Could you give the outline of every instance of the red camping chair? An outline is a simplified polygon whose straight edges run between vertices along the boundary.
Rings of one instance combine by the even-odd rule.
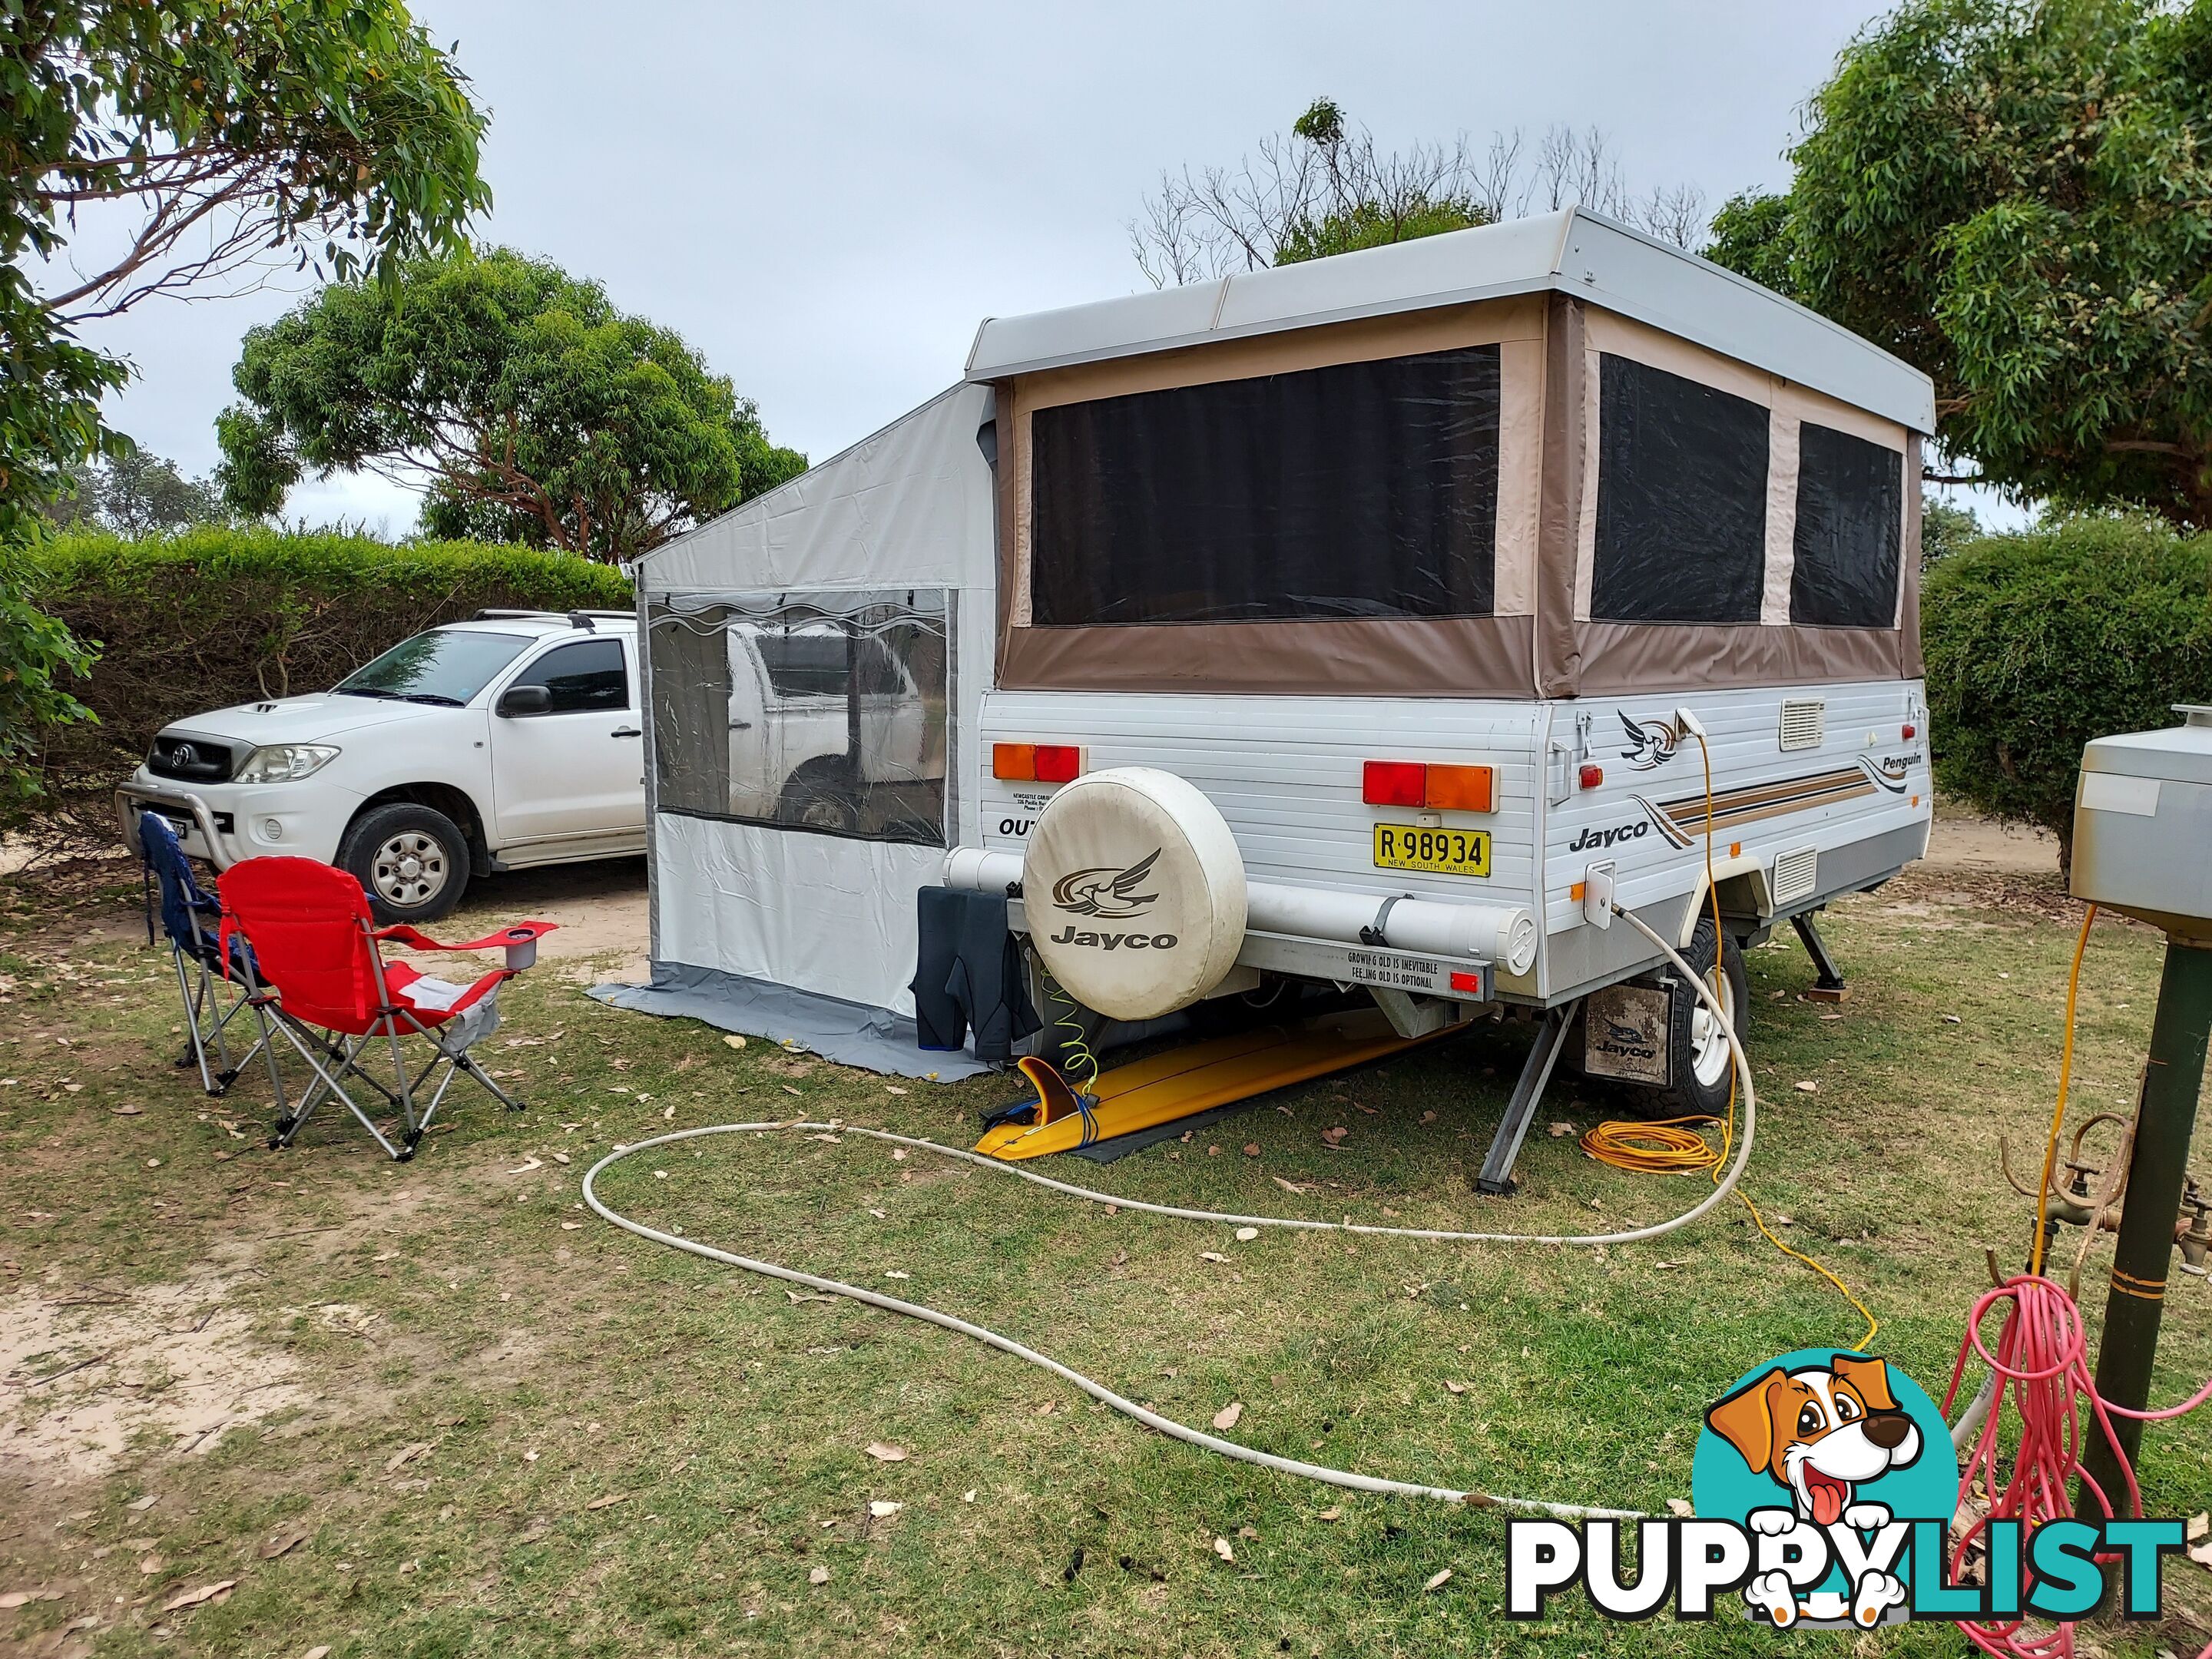
[[[514,1111],[521,1109],[469,1055],[467,1048],[497,1026],[496,988],[535,961],[536,942],[556,924],[526,921],[465,944],[441,944],[403,924],[377,928],[362,886],[352,875],[312,860],[270,856],[240,862],[218,878],[224,950],[234,930],[245,935],[266,978],[283,988],[272,994],[276,1026],[314,1071],[316,1079],[294,1111],[281,1098],[272,1148],[289,1145],[323,1097],[337,1095],[395,1161],[410,1158],[457,1073],[465,1073]],[[507,963],[464,988],[425,976],[409,965],[384,961],[379,945],[387,940],[426,951],[505,950]],[[399,1116],[402,1144],[394,1146],[344,1085],[349,1079],[374,1090]],[[389,1043],[396,1088],[388,1088],[357,1062],[378,1038]],[[434,1052],[412,1075],[402,1040],[414,1036],[425,1040]],[[416,1095],[441,1062],[446,1068],[427,1104],[417,1111]]]

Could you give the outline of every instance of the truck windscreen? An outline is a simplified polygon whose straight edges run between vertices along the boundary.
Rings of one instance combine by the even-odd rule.
[[[483,631],[434,629],[405,639],[340,682],[335,690],[338,694],[461,705],[471,700],[531,642],[529,636]]]

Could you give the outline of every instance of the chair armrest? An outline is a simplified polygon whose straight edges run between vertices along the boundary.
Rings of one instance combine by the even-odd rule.
[[[505,951],[508,971],[519,971],[535,964],[537,939],[557,928],[558,924],[533,921],[511,924],[480,939],[458,943],[445,943],[430,939],[407,924],[398,924],[373,931],[372,936],[378,940],[398,943],[410,949],[436,951],[480,951],[499,949]]]

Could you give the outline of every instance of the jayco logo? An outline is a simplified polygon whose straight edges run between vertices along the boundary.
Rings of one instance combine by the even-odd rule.
[[[1626,736],[1631,746],[1620,751],[1632,770],[1653,769],[1673,760],[1684,734],[1670,719],[1657,718],[1640,722],[1617,709]]]
[[[1586,828],[1569,847],[1570,853],[1610,848],[1619,843],[1643,837],[1650,829],[1649,819],[1640,819],[1632,824],[1607,829]]]
[[[1680,1620],[1710,1620],[1718,1595],[1739,1593],[1746,1618],[1777,1629],[1865,1629],[1902,1620],[2080,1620],[2102,1604],[2114,1578],[2127,1618],[2156,1615],[2163,1557],[2185,1547],[2180,1520],[2052,1521],[2028,1531],[2015,1518],[1990,1518],[1978,1532],[1978,1569],[1961,1582],[1948,1525],[1960,1501],[1958,1466],[1943,1416],[1923,1389],[1883,1359],[1841,1350],[1798,1350],[1752,1370],[1708,1410],[1691,1472],[1694,1518],[1518,1519],[1508,1522],[1507,1615],[1522,1620],[1543,1617],[1547,1596],[1580,1586],[1600,1613],[1620,1620],[1649,1619],[1669,1605]],[[1623,1533],[1634,1530],[1637,1570],[1632,1582],[1623,1572]]]
[[[1140,916],[1158,898],[1157,893],[1137,893],[1162,854],[1158,847],[1151,854],[1127,868],[1099,867],[1075,871],[1058,879],[1052,890],[1054,906],[1073,915],[1115,920]]]

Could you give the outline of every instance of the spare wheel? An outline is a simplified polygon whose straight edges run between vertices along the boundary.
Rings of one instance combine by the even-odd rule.
[[[1022,890],[1032,941],[1054,979],[1077,1001],[1116,1019],[1152,1018],[1191,1005],[1215,988],[1233,965],[1244,938],[1247,916],[1246,880],[1239,848],[1218,811],[1197,787],[1173,774],[1150,768],[1117,768],[1083,775],[1062,787],[1044,809],[1027,842]]]

